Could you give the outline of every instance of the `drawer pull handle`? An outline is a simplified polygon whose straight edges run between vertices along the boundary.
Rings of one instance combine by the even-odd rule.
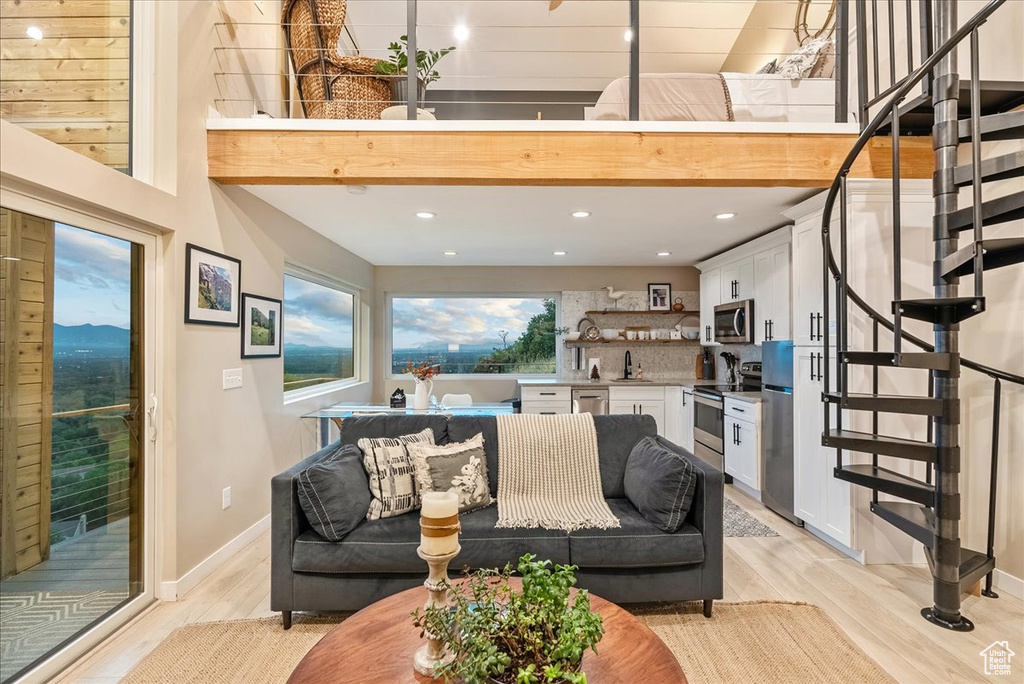
[[[732,411],[733,410],[737,412],[741,412],[741,413],[745,412],[745,409],[737,407],[732,407]]]
[[[556,396],[557,393],[553,392],[540,392],[539,395],[542,396]]]

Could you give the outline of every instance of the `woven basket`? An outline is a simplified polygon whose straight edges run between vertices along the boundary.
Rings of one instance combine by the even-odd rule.
[[[283,7],[282,20],[289,52],[297,79],[304,114],[308,118],[343,119],[379,119],[382,111],[392,104],[389,79],[375,76],[375,68],[380,60],[360,57],[349,57],[338,54],[337,49],[347,10],[347,0],[286,0]]]

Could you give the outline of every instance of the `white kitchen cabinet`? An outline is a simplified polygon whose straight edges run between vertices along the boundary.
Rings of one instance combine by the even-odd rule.
[[[822,384],[821,375],[824,370],[823,351],[821,347],[797,347],[795,351],[794,372],[794,499],[796,515],[807,524],[823,532],[845,546],[852,547],[852,516],[849,484],[833,477],[835,463],[835,450],[821,446],[821,436],[824,428],[823,411],[821,400]]]
[[[682,444],[683,436],[683,391],[681,386],[668,386],[664,388],[665,408],[664,431],[663,436],[668,440],[678,445]]]
[[[714,337],[714,307],[721,304],[721,270],[715,269],[700,274],[700,342],[705,345],[716,345]]]
[[[571,401],[522,401],[521,413],[526,414],[553,415],[560,415],[572,413]]]
[[[678,444],[688,451],[692,453],[694,449],[694,435],[693,431],[694,425],[693,394],[692,389],[688,388],[682,388],[682,394],[681,399],[682,403],[681,410],[682,423],[681,438]]]
[[[823,257],[821,235],[821,218],[819,213],[796,223],[793,232],[793,258],[792,262],[793,302],[793,313],[792,320],[794,344],[798,346],[823,344],[826,322],[823,317],[822,274]],[[835,343],[834,327],[835,313],[835,302],[833,280],[829,279],[831,293],[829,319],[831,344]]]
[[[754,298],[754,257],[745,257],[724,265],[721,269],[721,280],[720,284],[721,290],[720,303],[726,303]]]
[[[768,340],[791,340],[790,322],[791,296],[791,278],[790,245],[783,244],[761,252],[754,256],[754,280],[755,284],[754,305],[754,323],[755,345]]]
[[[653,417],[657,425],[658,434],[665,436],[666,414],[665,387],[611,387],[609,393],[609,401],[610,413],[617,414],[649,415]]]
[[[756,493],[760,491],[760,467],[761,455],[760,432],[760,404],[747,402],[726,398],[724,405],[724,415],[725,471]]]

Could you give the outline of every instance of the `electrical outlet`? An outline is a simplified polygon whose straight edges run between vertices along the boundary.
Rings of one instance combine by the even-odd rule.
[[[243,384],[242,369],[238,368],[239,369],[225,369],[223,372],[223,389],[226,390],[236,388],[241,388]]]
[[[228,509],[231,505],[231,487],[229,486],[222,489],[222,510]]]

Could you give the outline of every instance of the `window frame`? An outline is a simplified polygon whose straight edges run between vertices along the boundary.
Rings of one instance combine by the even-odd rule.
[[[562,305],[561,292],[475,292],[388,292],[385,298],[384,323],[385,349],[384,360],[386,366],[383,374],[385,380],[396,380],[404,378],[406,374],[393,372],[394,358],[394,344],[393,335],[394,315],[393,304],[395,299],[419,298],[430,299],[552,299],[555,303],[555,322],[556,328],[560,325]],[[559,376],[563,357],[563,345],[559,344],[556,333],[555,354],[555,371],[551,373],[461,373],[457,374],[447,373],[435,376],[443,380],[452,379],[461,381],[511,379],[551,379]]]
[[[281,359],[283,400],[286,405],[353,387],[366,381],[362,376],[364,351],[361,344],[361,301],[360,292],[358,288],[337,278],[303,267],[292,264],[286,264],[282,277],[282,355]],[[284,390],[283,385],[285,358],[285,327],[288,309],[284,291],[284,279],[288,276],[353,296],[352,324],[353,377],[341,379],[292,390]]]

